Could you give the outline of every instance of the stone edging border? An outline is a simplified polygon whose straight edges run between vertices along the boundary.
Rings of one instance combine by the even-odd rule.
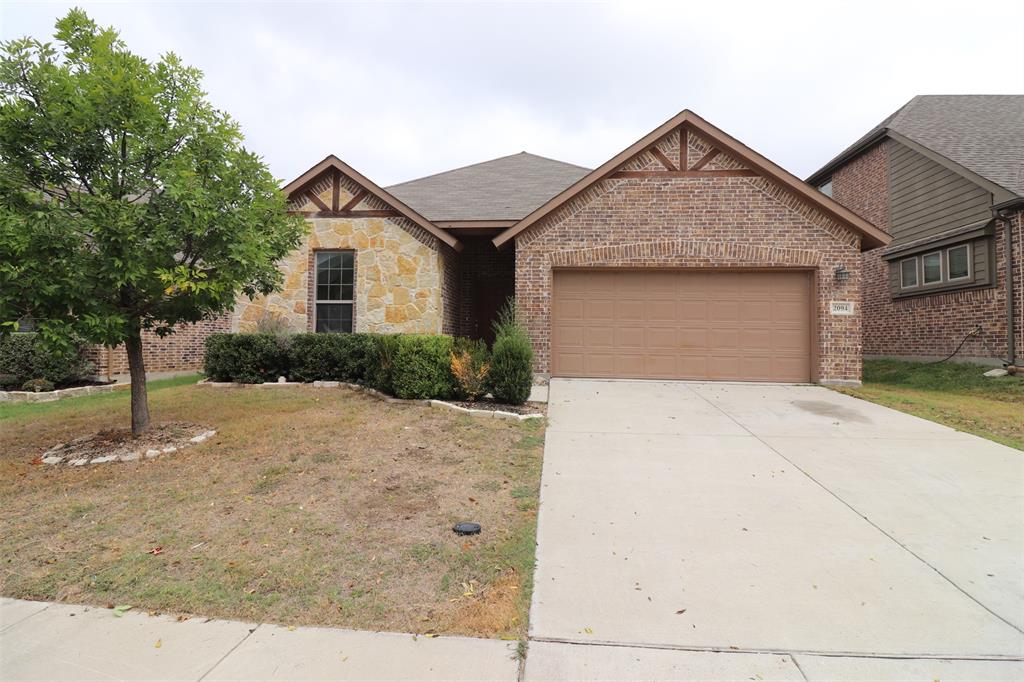
[[[112,383],[69,388],[43,392],[17,391],[0,391],[0,402],[29,402],[33,403],[44,402],[52,402],[62,399],[109,392],[128,388],[129,384],[116,384]]]
[[[366,394],[388,403],[423,404],[433,408],[447,409],[477,418],[494,418],[520,422],[528,420],[545,418],[542,413],[519,414],[507,411],[478,409],[468,408],[441,400],[428,399],[424,400],[406,400],[393,397],[372,388],[357,384],[337,381],[315,381],[310,384],[299,382],[274,382],[259,384],[245,384],[233,382],[214,382],[207,380],[202,380],[195,385],[217,388],[245,388],[268,387],[311,386],[315,388],[345,388]]]
[[[117,461],[124,462],[155,458],[160,455],[173,453],[203,442],[217,434],[216,430],[208,430],[190,438],[185,442],[178,445],[170,445],[157,449],[153,448],[126,453],[122,455],[107,455],[91,458],[81,458],[69,459],[58,454],[66,444],[62,444],[49,450],[41,456],[41,460],[44,464],[55,465],[65,463],[70,466],[83,466],[87,464],[100,464]]]

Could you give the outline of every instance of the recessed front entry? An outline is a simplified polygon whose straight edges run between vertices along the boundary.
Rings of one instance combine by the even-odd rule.
[[[555,270],[554,275],[551,346],[552,376],[579,377],[805,382],[811,379],[811,277],[809,272],[718,270],[616,270]]]

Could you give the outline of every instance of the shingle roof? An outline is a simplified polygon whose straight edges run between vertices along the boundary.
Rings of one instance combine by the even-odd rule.
[[[824,171],[831,171],[867,141],[887,130],[897,133],[939,154],[1013,193],[1024,197],[1024,95],[921,95],[915,97],[876,126],[864,136],[810,177],[812,181],[820,178]]]
[[[390,186],[386,190],[432,221],[485,220],[519,220],[588,173],[590,169],[524,152],[491,160]]]

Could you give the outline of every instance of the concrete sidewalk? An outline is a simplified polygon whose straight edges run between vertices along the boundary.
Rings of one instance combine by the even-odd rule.
[[[118,618],[108,609],[0,598],[0,680],[250,680],[517,680],[516,642],[456,637],[430,637],[324,628],[295,628],[195,618],[180,622],[171,617],[129,612]]]

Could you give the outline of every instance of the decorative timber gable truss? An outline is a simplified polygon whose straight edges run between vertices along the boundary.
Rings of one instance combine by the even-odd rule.
[[[886,233],[690,111],[684,110],[545,203],[492,240],[499,249],[525,230],[572,202],[586,199],[585,194],[604,180],[672,179],[755,178],[769,181],[812,209],[818,211],[860,237],[862,250],[888,244],[892,238]],[[700,156],[690,163],[690,149],[700,150]]]
[[[434,224],[334,155],[330,155],[281,189],[287,196],[293,212],[309,219],[324,218],[390,218],[407,221],[457,251],[461,251],[463,245],[458,239]],[[304,210],[311,205],[317,210]],[[328,193],[330,203],[323,197]]]

